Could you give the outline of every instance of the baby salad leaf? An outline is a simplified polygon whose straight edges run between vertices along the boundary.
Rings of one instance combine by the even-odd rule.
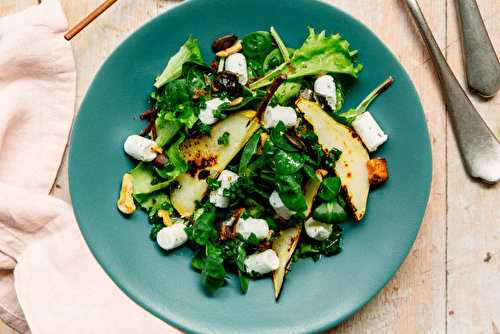
[[[182,70],[182,66],[185,62],[190,61],[199,62],[203,63],[203,62],[197,39],[193,39],[191,35],[188,40],[180,49],[169,61],[166,67],[161,75],[157,79],[154,85],[157,88],[159,88],[169,81],[177,78],[181,76]]]
[[[220,288],[224,283],[226,272],[224,266],[214,258],[208,255],[204,264],[204,268],[201,274],[201,279],[204,286],[209,290],[216,290]]]
[[[159,183],[155,183],[154,181],[157,174],[154,167],[151,163],[141,161],[134,169],[128,173],[132,175],[133,181],[133,196],[135,197],[140,194],[148,194],[153,192],[159,190],[163,189],[169,185],[173,180],[167,180]]]
[[[316,35],[313,28],[309,28],[310,34],[300,49],[296,50],[289,62],[284,63],[274,70],[265,75],[263,78],[250,84],[250,89],[256,89],[270,85],[275,77],[279,74],[286,74],[289,80],[309,75],[316,75],[327,72],[332,73],[342,73],[351,75],[355,77],[362,71],[362,65],[354,66],[356,59],[355,55],[357,51],[349,51],[349,43],[338,35],[333,35],[326,37],[324,31]]]
[[[289,174],[291,175],[275,174],[276,189],[280,198],[285,206],[289,209],[293,211],[300,212],[307,210],[307,206],[302,190],[301,186],[302,176],[301,174]]]
[[[157,137],[155,141],[158,146],[162,147],[166,145],[175,135],[182,127],[182,123],[175,121],[169,121],[162,118],[157,118],[155,122],[156,124]]]
[[[335,199],[339,192],[341,187],[341,182],[340,177],[329,177],[331,178],[326,178],[323,182],[321,186],[318,194],[323,200],[327,201],[331,201]]]
[[[320,221],[327,223],[335,224],[344,222],[347,218],[347,215],[344,209],[340,205],[337,201],[332,201],[330,202],[325,202],[321,204],[317,207],[313,213],[313,218]]]
[[[180,143],[186,138],[183,132],[178,137],[176,141],[171,145],[165,153],[168,157],[170,161],[162,168],[156,168],[156,170],[161,177],[164,178],[173,180],[178,176],[188,170],[188,165],[186,161],[182,157],[179,148]]]
[[[252,157],[257,151],[258,142],[259,142],[262,131],[262,129],[259,129],[250,139],[245,146],[242,153],[239,167],[238,174],[243,174],[243,173],[247,167]]]
[[[338,122],[347,126],[352,127],[352,123],[357,117],[365,112],[371,102],[391,85],[393,81],[393,77],[390,77],[386,80],[371,92],[367,96],[357,107],[356,109],[350,109],[345,112],[340,114],[334,113],[332,115],[334,119]]]

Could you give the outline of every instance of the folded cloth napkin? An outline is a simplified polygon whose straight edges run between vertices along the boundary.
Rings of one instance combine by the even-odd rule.
[[[70,43],[62,38],[68,27],[59,0],[44,0],[42,4],[0,19],[0,319],[21,333],[177,333],[181,332],[149,313],[130,300],[109,278],[95,260],[80,234],[71,206],[67,203],[49,195],[67,143],[74,111],[76,78],[74,61]]]

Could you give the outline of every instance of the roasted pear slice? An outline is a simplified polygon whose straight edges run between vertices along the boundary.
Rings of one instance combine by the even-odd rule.
[[[366,205],[370,186],[369,182],[367,164],[370,158],[367,150],[356,132],[332,119],[318,104],[308,100],[302,99],[296,100],[296,105],[300,111],[304,114],[304,118],[313,126],[314,130],[318,137],[318,141],[323,148],[330,151],[333,147],[343,152],[336,164],[335,172],[341,179],[341,185],[344,193],[354,214],[356,220],[360,220],[364,216],[366,209]]]
[[[297,226],[282,230],[280,234],[273,243],[272,248],[276,253],[280,261],[280,266],[277,270],[273,271],[273,278],[275,293],[275,299],[278,300],[291,263],[292,257],[298,243],[302,229],[302,225]],[[307,218],[311,213],[314,199],[318,192],[324,176],[320,170],[315,173],[318,178],[319,182],[312,178],[308,180],[304,186],[303,191],[307,206],[307,210],[303,213]]]
[[[209,177],[215,178],[222,172],[227,165],[242,148],[255,132],[261,127],[258,118],[254,117],[256,112],[252,110],[245,110],[234,113],[214,126],[211,130],[211,136],[202,135],[184,140],[179,146],[182,158],[192,167],[185,173],[180,175],[176,179],[180,187],[171,194],[171,202],[173,206],[182,216],[189,217],[195,212],[195,201],[201,201],[208,189],[208,185],[206,179]],[[217,142],[226,132],[229,133],[229,142],[227,146],[221,145]]]

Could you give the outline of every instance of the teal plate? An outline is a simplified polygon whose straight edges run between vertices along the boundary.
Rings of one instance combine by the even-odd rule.
[[[432,171],[430,140],[422,107],[410,78],[393,54],[367,27],[349,15],[334,7],[318,1],[304,0],[237,0],[188,0],[147,23],[125,40],[106,60],[90,86],[77,115],[71,138],[69,158],[70,191],[75,214],[85,240],[97,260],[114,282],[135,302],[158,317],[185,331],[209,333],[272,333],[317,332],[331,327],[343,321],[360,309],[378,293],[397,271],[410,250],[420,227],[428,200]],[[287,46],[298,48],[308,35],[308,25],[317,32],[340,33],[358,53],[358,62],[363,63],[364,70],[357,80],[349,80],[345,110],[355,106],[372,90],[390,76],[394,77],[394,84],[373,102],[369,109],[390,138],[374,155],[387,158],[390,180],[370,193],[366,215],[362,221],[344,223],[343,251],[339,255],[314,262],[307,259],[293,263],[279,301],[275,302],[272,278],[251,280],[248,292],[244,295],[240,290],[238,277],[230,275],[225,286],[214,293],[203,289],[199,273],[190,266],[192,253],[186,246],[168,254],[149,239],[150,226],[145,213],[139,210],[129,217],[122,216],[116,207],[123,174],[133,168],[134,162],[123,153],[123,143],[128,135],[138,133],[147,125],[136,116],[150,108],[149,98],[156,75],[161,73],[169,58],[175,54],[191,34],[198,40],[205,62],[210,63],[214,57],[210,47],[215,38],[231,33],[242,37],[251,31],[268,30],[274,26]]]

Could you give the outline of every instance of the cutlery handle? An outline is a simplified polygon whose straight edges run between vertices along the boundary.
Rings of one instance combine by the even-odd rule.
[[[460,18],[462,43],[464,52],[465,64],[468,85],[480,95],[487,97],[494,96],[500,87],[500,64],[485,27],[481,15],[477,6],[476,0],[457,0],[457,8]]]
[[[416,0],[405,0],[411,13],[415,20],[433,60],[439,77],[441,82],[447,107],[464,164],[467,171],[471,176],[479,178],[488,183],[497,183],[500,179],[500,143],[485,123],[478,113],[455,77],[439,48],[429,28]]]

